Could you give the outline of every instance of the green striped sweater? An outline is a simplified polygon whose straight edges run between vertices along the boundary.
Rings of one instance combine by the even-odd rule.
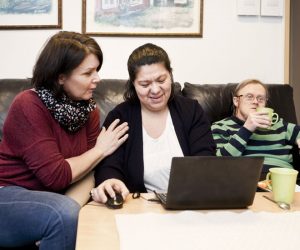
[[[293,162],[291,150],[297,139],[300,138],[300,126],[290,123],[286,123],[281,119],[275,124],[274,124],[270,130],[261,130],[257,129],[254,133],[243,127],[244,122],[234,116],[232,116],[217,122],[213,123],[212,128],[213,137],[217,145],[217,156],[265,156],[263,173],[271,167],[282,167],[293,168]]]

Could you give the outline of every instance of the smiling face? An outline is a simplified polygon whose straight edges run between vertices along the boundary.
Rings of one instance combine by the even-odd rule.
[[[170,73],[165,67],[163,63],[153,63],[155,64],[145,65],[141,66],[138,71],[134,82],[134,86],[142,107],[142,109],[147,109],[147,110],[156,112],[165,110],[167,108],[167,104],[171,94],[171,85],[172,81]]]
[[[100,80],[97,69],[99,65],[99,61],[97,57],[93,54],[88,54],[79,66],[73,70],[71,74],[67,76],[63,74],[59,78],[59,84],[62,85],[65,92],[71,100],[88,100],[92,98],[93,92]]]
[[[255,112],[257,107],[265,107],[266,103],[266,90],[261,84],[251,83],[250,83],[238,91],[237,96],[233,97],[233,102],[236,109],[236,114],[235,112],[236,117],[244,121],[247,119],[249,114],[253,112]]]

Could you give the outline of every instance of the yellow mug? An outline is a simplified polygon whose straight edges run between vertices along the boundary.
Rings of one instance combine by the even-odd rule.
[[[293,169],[287,168],[283,168],[277,167],[279,168],[270,168],[268,173],[266,177],[268,188],[272,190],[273,194],[273,199],[278,202],[278,201],[285,202],[289,204],[293,202],[298,171]]]

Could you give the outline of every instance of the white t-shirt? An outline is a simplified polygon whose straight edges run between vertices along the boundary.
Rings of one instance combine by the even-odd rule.
[[[146,131],[143,126],[143,146],[144,168],[144,181],[147,191],[158,190],[162,191],[166,191],[168,187],[168,184],[172,157],[179,156],[177,157],[184,156],[178,140],[173,124],[169,111],[168,113],[166,126],[162,134],[159,138],[153,138],[148,135]]]

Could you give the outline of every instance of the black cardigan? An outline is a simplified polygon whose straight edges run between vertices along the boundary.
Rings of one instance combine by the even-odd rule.
[[[123,102],[114,108],[108,115],[103,125],[107,128],[117,117],[123,122],[128,122],[129,128],[127,141],[111,155],[104,159],[95,169],[95,180],[97,186],[105,180],[111,178],[116,178],[122,180],[128,188],[130,192],[146,192],[144,182],[143,145],[141,108],[140,103],[134,104],[127,102]],[[213,139],[209,122],[205,115],[203,110],[197,101],[177,95],[172,99],[168,104],[175,131],[184,156],[204,155],[215,155],[215,151],[216,147]]]

